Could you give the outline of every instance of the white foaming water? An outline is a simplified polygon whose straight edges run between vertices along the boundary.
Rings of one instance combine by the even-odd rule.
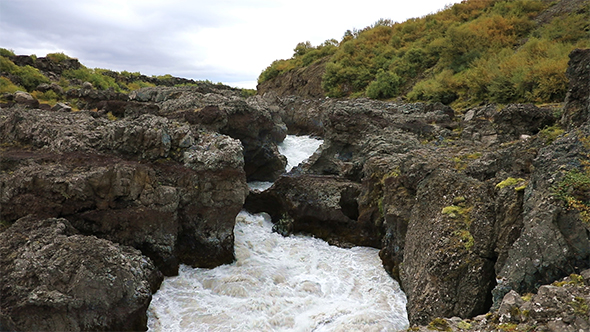
[[[396,282],[383,270],[377,249],[361,247],[346,249],[331,246],[321,240],[303,236],[284,237],[272,231],[272,225],[267,215],[252,215],[242,211],[236,219],[235,234],[235,246],[236,262],[211,269],[192,268],[187,266],[180,266],[179,276],[165,279],[159,291],[154,295],[148,311],[148,331],[394,331],[408,328],[408,321],[405,309],[406,298]],[[290,163],[292,168],[312,154],[321,143],[316,140],[314,149],[310,138],[289,136],[281,151],[290,159],[290,145],[310,147],[306,155],[297,153],[299,161]]]
[[[285,171],[288,172],[311,156],[319,147],[323,142],[323,140],[312,138],[308,136],[303,136],[287,135],[284,141],[278,145],[278,149],[281,154],[287,157],[287,163]],[[272,186],[272,182],[258,181],[248,182],[249,189],[263,191]]]
[[[320,146],[324,141],[306,136],[300,136],[288,135],[282,143],[278,144],[278,148],[279,152],[287,157],[288,162],[286,168],[286,172],[288,172],[293,168],[310,157]]]
[[[301,236],[284,237],[272,231],[272,226],[267,217],[242,212],[237,216],[235,248],[237,262],[210,270],[181,266],[179,276],[166,279],[161,288],[154,296],[148,313],[150,331],[394,331],[408,328],[408,322],[405,310],[406,298],[398,285],[382,268],[377,249],[362,247],[347,249],[331,246],[322,240]]]

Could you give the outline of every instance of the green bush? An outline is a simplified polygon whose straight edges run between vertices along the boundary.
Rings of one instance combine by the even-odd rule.
[[[447,69],[438,74],[433,78],[421,81],[416,84],[413,89],[408,95],[408,99],[412,101],[419,101],[440,102],[444,104],[448,104],[454,101],[458,98],[457,89],[458,83],[456,78],[454,76],[452,70]]]
[[[0,77],[0,94],[7,93],[13,93],[17,91],[25,91],[26,89],[20,86],[16,85],[6,77]]]
[[[253,89],[241,89],[241,95],[244,99],[245,98],[256,95],[257,94],[257,90]]]
[[[72,69],[64,71],[61,75],[69,79],[78,79],[84,82],[86,81],[91,83],[97,89],[105,90],[111,88],[118,92],[121,92],[121,88],[116,82],[114,78],[105,75],[101,73],[102,69],[89,69],[85,67],[82,67],[78,69]]]
[[[35,90],[39,84],[46,83],[50,83],[50,80],[45,76],[37,69],[28,65],[27,66],[19,67],[17,71],[17,76],[19,76],[21,83],[29,92]]]
[[[51,90],[49,90],[45,92],[35,91],[34,91],[30,94],[39,101],[43,101],[53,106],[54,105],[59,101],[62,99],[55,92]]]
[[[2,48],[0,48],[0,56],[6,57],[10,57],[15,56],[15,55],[14,51],[8,49]]]
[[[149,87],[153,87],[156,85],[151,83],[138,80],[136,80],[126,85],[126,88],[131,91],[138,90],[142,88]]]
[[[554,19],[548,24],[540,28],[536,36],[557,42],[574,43],[581,39],[586,39],[587,41],[590,37],[590,22],[588,12],[590,9],[587,9],[585,13],[578,13],[563,17],[558,17]]]
[[[12,74],[14,74],[17,72],[18,68],[13,62],[6,57],[2,56],[0,56],[0,72]]]
[[[53,61],[58,63],[63,61],[66,60],[71,59],[71,58],[62,52],[58,52],[60,53],[51,53],[46,55],[46,57]]]
[[[367,97],[374,99],[384,99],[391,98],[398,95],[399,91],[399,87],[403,84],[403,80],[401,77],[394,73],[384,71],[381,68],[376,77],[376,80],[370,83],[366,90]]]
[[[39,84],[46,83],[50,83],[49,79],[45,76],[37,69],[28,65],[26,66],[20,67],[16,65],[6,57],[0,55],[0,72],[4,72],[13,75],[17,77],[20,84],[25,90],[30,92],[36,89]]]

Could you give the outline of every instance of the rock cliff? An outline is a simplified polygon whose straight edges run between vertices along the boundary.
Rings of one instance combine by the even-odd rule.
[[[590,50],[572,51],[569,70],[570,90],[564,106],[507,105],[503,107],[487,105],[470,109],[459,115],[443,104],[407,104],[366,100],[302,99],[295,96],[284,97],[269,93],[264,96],[283,108],[285,122],[291,131],[320,134],[325,140],[323,145],[309,161],[277,181],[266,193],[250,195],[245,206],[250,209],[267,211],[287,231],[306,231],[344,245],[369,243],[363,233],[381,241],[368,241],[378,248],[386,270],[400,282],[408,298],[408,314],[412,325],[428,324],[438,317],[459,317],[467,319],[499,308],[505,295],[512,291],[522,294],[536,292],[541,284],[549,284],[571,274],[578,274],[590,267],[590,225],[588,221],[589,131],[588,115]],[[309,212],[326,217],[310,223]],[[330,204],[347,196],[348,205]],[[342,182],[354,189],[343,195]],[[274,203],[264,209],[261,200]],[[351,205],[356,208],[354,218],[350,218]]]
[[[0,108],[0,215],[3,240],[2,294],[10,294],[10,301],[2,301],[2,325],[19,330],[144,330],[146,325],[145,313],[153,292],[159,287],[150,275],[176,275],[180,263],[200,267],[213,267],[234,261],[233,230],[237,213],[241,210],[248,191],[246,177],[269,179],[279,175],[278,169],[284,169],[285,159],[277,153],[276,143],[284,138],[285,126],[253,100],[250,104],[230,89],[189,88],[160,88],[137,92],[130,100],[112,99],[110,95],[95,91],[97,109],[74,111],[64,105],[50,109],[38,109],[36,104],[19,102]],[[103,254],[102,248],[120,248],[123,257],[104,266],[86,259],[95,250],[96,258],[120,255],[113,250]],[[134,285],[125,273],[140,273],[129,260],[142,260],[144,275]],[[80,281],[72,281],[85,261],[95,265],[93,274],[80,275]],[[56,223],[69,232],[44,231],[38,223]],[[20,280],[19,269],[21,264],[28,264],[32,281]],[[53,279],[34,277],[36,273],[45,274],[44,269],[50,269],[54,279],[64,281],[57,289]],[[28,253],[50,245],[54,248],[47,254],[32,256]],[[112,298],[87,299],[84,292],[103,294]],[[46,237],[41,245],[32,238],[39,231]],[[74,256],[67,253],[78,246],[87,248]],[[139,285],[145,278],[151,285],[142,290]],[[98,308],[94,313],[84,314],[89,307]],[[113,273],[113,264],[121,267],[121,272]],[[36,299],[29,307],[24,306],[32,296]],[[36,249],[25,249],[25,244],[34,245]],[[27,289],[17,286],[25,282]]]

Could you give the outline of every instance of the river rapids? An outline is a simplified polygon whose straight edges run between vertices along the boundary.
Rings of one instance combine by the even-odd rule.
[[[266,214],[252,215],[243,211],[236,217],[235,236],[235,248],[236,262],[212,269],[194,268],[181,265],[178,276],[166,278],[154,296],[148,311],[148,331],[397,331],[409,327],[405,308],[406,298],[396,282],[383,270],[377,249],[362,247],[346,249],[328,245],[325,241],[311,237],[296,235],[285,237],[272,232],[272,224]],[[279,148],[288,159],[287,171],[311,155],[322,142],[306,136],[288,136]],[[267,183],[255,183],[252,187],[263,189],[271,185]]]

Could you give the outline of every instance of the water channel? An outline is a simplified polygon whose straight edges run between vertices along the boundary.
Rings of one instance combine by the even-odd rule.
[[[165,279],[160,289],[153,297],[148,313],[148,331],[381,331],[397,331],[409,327],[405,308],[406,298],[396,282],[382,268],[377,249],[362,247],[347,249],[331,246],[322,240],[310,237],[297,235],[286,237],[272,232],[272,225],[267,215],[252,215],[242,211],[237,217],[234,231],[236,261],[232,264],[206,269],[181,266],[178,276]],[[288,170],[310,156],[322,142],[306,136],[288,136],[279,149],[289,159]],[[264,189],[271,183],[254,183],[252,187]]]

